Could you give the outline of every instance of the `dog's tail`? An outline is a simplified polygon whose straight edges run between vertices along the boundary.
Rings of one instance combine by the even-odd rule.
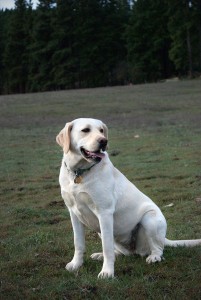
[[[165,246],[174,247],[184,246],[187,247],[192,247],[196,246],[201,245],[201,239],[189,240],[170,240],[166,238],[165,241]]]

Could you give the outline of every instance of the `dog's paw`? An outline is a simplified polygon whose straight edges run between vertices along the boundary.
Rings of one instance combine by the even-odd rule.
[[[103,253],[101,252],[99,253],[94,253],[90,256],[93,260],[97,260],[102,261],[103,259]]]
[[[98,274],[98,278],[103,279],[110,278],[114,278],[114,270],[106,269],[102,269],[102,271]]]
[[[76,271],[81,267],[82,263],[81,261],[72,260],[72,261],[67,264],[65,268],[70,272],[74,272]]]
[[[154,254],[149,255],[146,260],[146,261],[149,265],[151,263],[160,262],[162,260],[161,256]]]

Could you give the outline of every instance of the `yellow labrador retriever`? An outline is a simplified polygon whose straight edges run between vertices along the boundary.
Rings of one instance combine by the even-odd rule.
[[[112,164],[106,151],[108,140],[106,125],[99,120],[87,118],[80,118],[66,124],[56,138],[57,143],[63,148],[64,153],[60,173],[59,180],[61,188],[61,194],[70,213],[74,234],[74,242],[75,250],[73,260],[66,265],[67,271],[76,271],[83,263],[83,256],[85,249],[85,237],[84,228],[86,226],[95,231],[100,235],[102,242],[102,252],[91,254],[92,259],[103,259],[103,267],[98,277],[105,278],[114,276],[114,267],[115,255],[121,254],[128,255],[134,253],[138,254],[142,256],[149,255],[146,259],[147,263],[153,263],[161,260],[163,253],[164,246],[190,246],[201,245],[201,239],[197,240],[193,240],[171,241],[165,238],[167,225],[165,218],[156,204],[149,198],[140,191],[119,171]]]

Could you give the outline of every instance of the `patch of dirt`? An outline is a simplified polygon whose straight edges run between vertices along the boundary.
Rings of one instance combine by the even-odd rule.
[[[48,206],[46,207],[56,207],[54,206],[59,207],[65,207],[64,201],[63,200],[59,201],[55,200],[56,201],[52,201],[46,205]]]
[[[59,223],[63,221],[63,219],[59,218],[55,218],[47,222],[51,225],[54,225]]]

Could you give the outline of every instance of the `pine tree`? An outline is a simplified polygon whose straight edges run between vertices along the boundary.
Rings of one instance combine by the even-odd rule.
[[[154,1],[150,0],[139,0],[134,3],[129,25],[127,30],[128,52],[128,57],[130,65],[131,78],[133,82],[141,82],[154,81],[158,79],[168,77],[171,71],[171,65],[168,56],[169,45],[170,43],[168,28],[167,29],[168,17],[167,12],[168,8],[166,0],[158,0]]]
[[[130,14],[130,10],[129,1],[123,0],[113,0],[109,1],[104,1],[103,12],[104,10],[103,16],[101,36],[100,38],[101,42],[103,57],[103,64],[105,72],[107,75],[107,84],[113,85],[118,84],[122,84],[126,83],[128,79],[127,55],[126,43],[125,32],[128,21]]]
[[[29,91],[42,91],[51,90],[55,89],[54,82],[52,76],[52,56],[54,51],[54,47],[52,44],[52,40],[53,26],[52,22],[55,11],[55,0],[40,0],[37,9],[34,14],[33,28],[32,33],[32,39],[30,47],[30,60],[29,83]]]
[[[27,9],[27,2],[24,0],[15,0],[15,8],[10,17],[10,22],[7,34],[7,43],[5,48],[4,57],[4,62],[5,70],[4,74],[5,78],[4,87],[5,92],[10,93],[24,93],[26,90],[27,75],[28,71],[27,50],[27,29],[24,27],[27,23],[26,15]]]
[[[100,4],[98,0],[82,0],[76,1],[75,12],[76,12],[75,19],[75,28],[74,33],[75,47],[75,51],[74,53],[77,58],[76,66],[77,70],[77,84],[81,87],[92,87],[101,85],[103,80],[102,76],[101,63],[101,59],[100,36],[102,17],[101,12],[101,8]]]
[[[169,3],[169,29],[172,42],[170,50],[170,58],[174,63],[177,70],[180,75],[188,75],[189,77],[193,77],[193,73],[200,70],[201,62],[201,5],[200,0],[191,1],[189,0],[170,0]]]
[[[72,88],[76,86],[76,82],[77,80],[76,76],[77,72],[76,68],[77,66],[77,59],[75,53],[75,19],[76,15],[75,8],[75,1],[71,0],[59,0],[57,3],[57,7],[54,20],[54,32],[52,36],[52,41],[55,50],[52,57],[52,72],[54,80],[54,84],[57,89],[63,89]]]
[[[6,35],[8,24],[8,18],[10,17],[10,13],[9,10],[6,10],[5,13],[2,9],[0,12],[0,93],[1,95],[4,91],[5,79],[5,71],[4,58],[4,54],[5,48],[7,41],[7,35]]]
[[[121,73],[123,68],[123,64],[126,60],[126,50],[124,37],[125,29],[125,25],[128,19],[128,13],[129,7],[127,1],[114,0],[108,1],[80,0],[82,1],[77,1],[76,13],[77,11],[76,20],[76,29],[75,33],[76,49],[78,59],[79,71],[79,82],[82,87],[87,87],[100,86],[122,82],[122,76],[120,76],[120,65],[121,67]],[[118,82],[118,76],[121,77]]]
[[[200,74],[201,74],[201,0],[192,0],[193,8],[195,11],[194,16],[195,14],[196,26],[196,31],[198,34],[198,39],[196,39],[200,42],[196,45],[198,45],[198,55],[197,53],[198,61],[198,67],[197,67]]]

